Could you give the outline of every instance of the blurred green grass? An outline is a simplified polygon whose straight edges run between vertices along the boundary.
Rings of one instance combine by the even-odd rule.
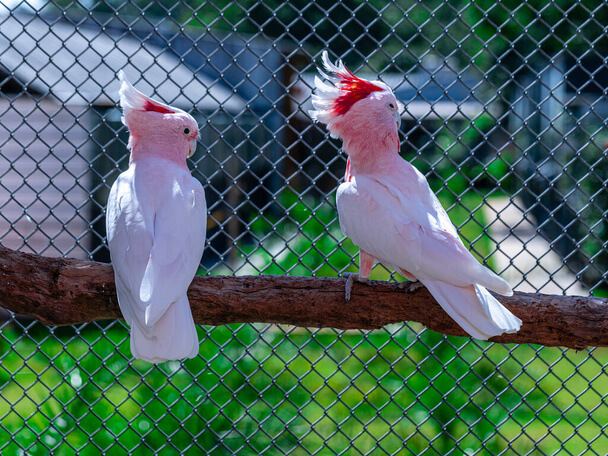
[[[289,220],[285,220],[282,216],[274,218],[264,215],[255,215],[249,225],[250,229],[256,238],[256,243],[244,243],[239,246],[240,259],[229,267],[216,267],[212,274],[231,274],[235,269],[240,274],[257,274],[311,276],[334,276],[358,270],[358,249],[350,239],[344,237],[340,229],[335,206],[335,195],[329,195],[329,201],[318,202],[303,199],[290,192],[284,192],[280,202]],[[442,189],[437,193],[444,207],[449,208],[450,218],[457,227],[464,242],[478,260],[485,261],[488,266],[492,267],[492,242],[484,232],[485,223],[481,209],[484,203],[483,193],[469,192],[456,197],[451,187]],[[378,263],[372,273],[372,278],[378,280],[389,280],[392,272]]]
[[[2,332],[0,379],[1,455],[96,455],[110,452],[140,454],[275,454],[315,452],[329,454],[358,452],[439,455],[471,451],[557,454],[567,450],[571,454],[602,453],[608,446],[608,439],[602,429],[608,417],[605,401],[608,390],[605,368],[608,358],[606,349],[576,352],[554,348],[492,344],[425,331],[418,324],[395,325],[373,332],[320,330],[264,325],[236,325],[200,328],[201,348],[199,358],[155,366],[130,358],[126,329],[118,321],[74,328],[50,329],[33,322],[25,332],[9,324]]]

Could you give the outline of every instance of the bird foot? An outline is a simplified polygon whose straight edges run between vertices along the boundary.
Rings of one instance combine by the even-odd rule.
[[[345,288],[345,305],[348,305],[351,297],[351,293],[354,282],[356,280],[359,282],[364,283],[371,286],[372,284],[370,278],[361,279],[358,273],[344,273],[343,276],[347,277]]]
[[[424,287],[424,286],[420,281],[416,280],[408,280],[408,281],[396,283],[394,287],[394,290],[399,289],[404,290],[405,293],[411,293],[419,289]]]

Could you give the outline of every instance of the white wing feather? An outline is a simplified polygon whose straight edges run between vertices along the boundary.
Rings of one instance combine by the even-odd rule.
[[[403,269],[411,273],[419,279],[440,280],[456,286],[466,286],[478,283],[502,294],[513,294],[507,282],[479,263],[466,248],[458,236],[447,215],[435,197],[427,196],[427,201],[419,199],[421,195],[407,199],[405,193],[394,186],[381,183],[368,176],[356,176],[349,182],[344,183],[338,188],[337,202],[342,230],[357,245],[365,251],[396,269]]]

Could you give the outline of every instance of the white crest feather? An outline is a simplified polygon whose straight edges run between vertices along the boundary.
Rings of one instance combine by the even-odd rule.
[[[350,70],[348,70],[340,59],[337,62],[337,64],[332,64],[330,60],[329,61],[328,51],[324,50],[322,54],[322,61],[325,68],[328,72],[336,74],[348,74]],[[321,73],[327,79],[337,82],[339,79],[331,76],[328,76],[322,72]]]
[[[123,113],[122,121],[126,126],[126,117],[133,111],[143,111],[166,112],[176,113],[182,111],[176,108],[170,106],[148,97],[133,87],[133,86],[127,79],[125,73],[121,70],[118,75],[121,83],[119,91],[120,103]]]
[[[326,83],[319,77],[315,75],[314,84],[316,90],[312,97],[312,103],[315,109],[308,112],[314,122],[321,122],[326,124],[332,137],[337,138],[332,129],[333,124],[337,119],[335,115],[331,112],[336,99],[340,94],[340,88],[338,87],[340,79],[330,74],[348,73],[348,71],[341,60],[337,60],[337,65],[330,62],[328,54],[328,50],[324,50],[322,54],[322,62],[327,73],[318,68],[320,75],[331,83]]]
[[[373,91],[385,91],[392,93],[390,87],[380,81],[369,81],[356,76],[346,68],[343,62],[339,59],[334,65],[330,60],[326,49],[322,54],[322,60],[325,71],[319,69],[319,73],[327,82],[318,77],[314,78],[315,92],[312,97],[312,103],[315,109],[308,111],[313,121],[325,123],[332,137],[337,138],[336,123],[343,114],[348,111],[354,102],[361,98],[348,99],[347,94],[354,95],[358,93],[363,98]]]

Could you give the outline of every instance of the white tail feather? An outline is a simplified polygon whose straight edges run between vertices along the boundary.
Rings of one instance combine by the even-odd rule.
[[[121,310],[126,321],[131,328],[130,346],[134,357],[153,363],[159,363],[169,360],[195,357],[198,353],[198,337],[187,297],[184,296],[170,305],[164,315],[151,325],[145,325],[145,307],[141,306],[139,302],[135,300],[118,274],[116,280],[117,294]]]
[[[482,285],[472,285],[468,287],[457,287],[443,282],[424,280],[423,283],[446,312],[469,334],[473,337],[481,340],[485,340],[504,333],[516,333],[520,328],[522,322],[491,295]]]
[[[165,313],[156,323],[149,334],[144,333],[137,323],[131,326],[131,350],[134,357],[153,363],[160,363],[169,360],[176,360],[195,357],[198,353],[198,337],[187,297],[183,297],[171,304]]]

